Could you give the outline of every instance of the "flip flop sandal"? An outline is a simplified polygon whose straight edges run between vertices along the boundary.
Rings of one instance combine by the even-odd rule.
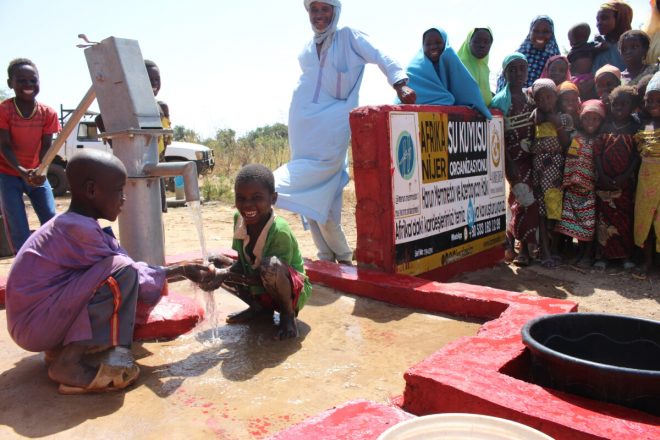
[[[647,273],[643,271],[638,268],[635,269],[637,270],[633,270],[631,274],[631,277],[637,280],[643,281],[647,280]]]
[[[513,260],[513,264],[516,266],[520,267],[524,267],[529,266],[530,262],[530,258],[528,256],[522,255],[518,255]]]
[[[85,387],[79,387],[60,384],[58,390],[59,393],[65,395],[74,395],[111,392],[121,390],[134,383],[138,378],[140,370],[136,364],[129,368],[120,368],[112,367],[105,364],[101,364],[95,377],[90,384]]]

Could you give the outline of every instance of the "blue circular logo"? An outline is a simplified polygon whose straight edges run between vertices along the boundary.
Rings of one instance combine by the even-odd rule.
[[[475,209],[473,205],[472,199],[470,196],[467,209],[467,223],[469,228],[472,229],[474,226],[476,222],[476,214]]]
[[[397,140],[397,168],[402,178],[409,181],[413,176],[416,166],[416,162],[414,144],[411,134],[406,131],[402,131]]]

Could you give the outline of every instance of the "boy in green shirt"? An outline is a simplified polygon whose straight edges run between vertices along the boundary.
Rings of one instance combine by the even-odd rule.
[[[285,219],[275,215],[272,208],[277,199],[272,172],[263,165],[252,164],[244,167],[238,173],[235,183],[235,204],[238,211],[234,217],[234,236],[232,246],[238,253],[240,258],[229,267],[215,270],[215,279],[200,286],[205,290],[214,290],[224,284],[235,289],[237,296],[249,305],[248,309],[227,317],[227,323],[236,323],[247,322],[264,313],[272,315],[273,310],[280,311],[280,323],[274,339],[287,339],[299,336],[295,317],[311,295],[312,286],[305,272],[302,257],[296,240]],[[215,264],[221,265],[223,261],[212,259]]]

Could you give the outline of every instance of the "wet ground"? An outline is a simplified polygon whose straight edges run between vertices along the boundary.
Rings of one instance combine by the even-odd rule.
[[[481,323],[395,307],[372,300],[340,294],[331,289],[315,285],[313,296],[299,316],[301,338],[281,342],[272,341],[273,322],[265,320],[248,325],[224,325],[226,314],[245,308],[241,302],[226,292],[217,292],[216,327],[210,318],[191,333],[171,341],[136,344],[135,350],[142,373],[136,385],[127,392],[102,395],[62,396],[57,394],[56,385],[48,380],[42,354],[25,352],[18,348],[4,330],[0,335],[0,438],[31,437],[106,439],[111,438],[169,439],[186,438],[252,439],[265,437],[333,406],[359,397],[383,403],[404,392],[403,372],[411,366],[458,337],[475,335]],[[193,295],[203,302],[203,295],[186,281],[171,285],[177,292]],[[0,310],[0,328],[6,328],[5,312]]]

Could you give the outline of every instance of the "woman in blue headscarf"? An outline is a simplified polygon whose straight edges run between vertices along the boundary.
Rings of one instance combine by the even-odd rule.
[[[505,174],[511,189],[508,200],[511,217],[507,224],[506,257],[517,265],[526,266],[530,263],[529,244],[535,244],[539,218],[538,204],[532,192],[532,155],[529,148],[534,135],[534,125],[530,118],[534,105],[529,96],[522,90],[527,81],[528,65],[526,57],[520,53],[513,53],[504,59],[502,66],[506,82],[504,88],[493,97],[490,107],[501,110],[504,116],[505,126],[504,136],[505,144]],[[514,239],[521,243],[519,255],[515,256],[514,248]]]
[[[548,59],[553,56],[561,54],[554,33],[554,24],[551,18],[544,15],[535,18],[531,23],[529,32],[526,38],[520,46],[517,52],[525,55],[528,63],[528,78],[525,87],[530,87],[535,80],[539,78]],[[502,72],[497,83],[497,90],[498,92],[504,88],[505,83],[504,72]]]
[[[409,79],[408,86],[415,90],[417,97],[416,104],[446,105],[444,106],[459,105],[468,106],[477,110],[489,119],[492,117],[483,99],[479,86],[458,57],[454,50],[448,46],[446,32],[440,28],[431,28],[424,32],[422,47],[409,64],[407,71]]]
[[[366,63],[377,64],[404,103],[415,104],[415,92],[406,85],[408,78],[400,65],[375,47],[366,35],[349,27],[337,28],[341,7],[340,0],[303,0],[315,36],[305,47],[298,58],[302,73],[294,91],[289,111],[289,142],[291,150],[291,161],[274,171],[275,180],[278,197],[276,206],[298,213],[308,220],[313,239],[318,251],[317,255],[320,260],[351,264],[352,253],[341,226],[342,192],[349,180],[347,152],[350,133],[349,112],[358,105],[358,97]]]

